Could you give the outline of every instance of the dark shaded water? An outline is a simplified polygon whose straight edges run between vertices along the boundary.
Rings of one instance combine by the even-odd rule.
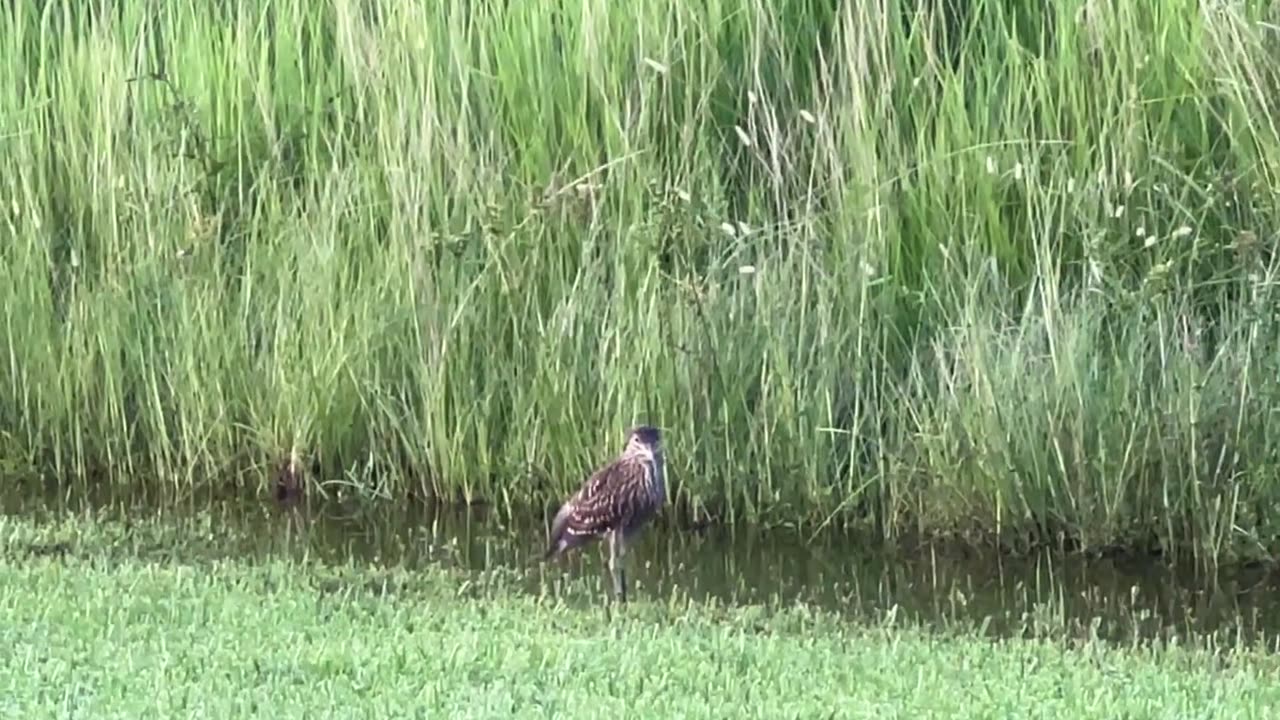
[[[985,622],[991,634],[1019,633],[1034,627],[1075,637],[1090,634],[1117,641],[1214,632],[1225,645],[1280,637],[1280,572],[1265,566],[1210,575],[1173,569],[1154,559],[1100,560],[1050,553],[1016,559],[937,546],[886,555],[840,536],[816,538],[778,531],[763,533],[715,528],[693,533],[656,525],[645,530],[627,555],[633,597],[667,598],[678,595],[730,604],[801,601],[857,617],[877,618],[896,606],[896,616],[945,625],[960,622]],[[516,573],[531,593],[544,593],[560,581],[584,575],[598,582],[602,596],[607,585],[602,545],[592,545],[568,558],[542,564],[545,530],[540,517],[519,528],[505,527],[483,510],[376,506],[287,510],[259,505],[220,506],[200,520],[230,553],[256,557],[285,554],[343,562],[350,560],[414,568],[433,563],[479,571],[503,568]],[[18,507],[10,500],[5,511],[36,515],[65,509]],[[196,522],[193,516],[167,510],[167,521],[179,524]],[[145,513],[133,510],[123,514],[135,518]]]

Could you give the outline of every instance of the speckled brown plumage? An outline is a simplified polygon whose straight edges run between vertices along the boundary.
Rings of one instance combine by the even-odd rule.
[[[552,558],[597,538],[606,537],[610,544],[610,567],[614,572],[615,590],[625,600],[625,575],[621,566],[626,542],[636,534],[664,504],[666,499],[663,456],[660,430],[642,425],[629,430],[625,448],[619,456],[593,473],[578,491],[562,505],[552,523],[546,558]]]

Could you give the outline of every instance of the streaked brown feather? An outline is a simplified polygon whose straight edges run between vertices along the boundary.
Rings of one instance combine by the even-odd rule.
[[[647,512],[649,501],[644,464],[635,458],[621,457],[598,469],[560,509],[552,523],[550,544],[547,556],[569,549],[605,533],[628,524],[634,514]]]

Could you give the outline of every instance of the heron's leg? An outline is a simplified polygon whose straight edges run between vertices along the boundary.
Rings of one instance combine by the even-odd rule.
[[[619,529],[610,533],[609,541],[610,547],[610,559],[609,564],[614,587],[614,594],[622,602],[626,603],[625,560],[625,540],[623,534]]]
[[[626,558],[626,537],[624,531],[618,530],[618,572],[620,592],[620,598],[623,603],[627,602]]]

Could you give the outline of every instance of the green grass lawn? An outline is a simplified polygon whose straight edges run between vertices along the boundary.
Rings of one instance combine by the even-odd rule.
[[[860,626],[805,607],[715,607],[673,598],[644,597],[613,613],[589,596],[588,581],[538,597],[519,592],[502,572],[464,574],[443,569],[409,573],[394,569],[328,565],[297,558],[237,560],[204,551],[223,540],[216,535],[157,543],[155,529],[134,531],[113,524],[65,522],[42,526],[7,517],[0,521],[0,648],[0,712],[6,717],[307,717],[928,717],[1261,717],[1280,704],[1277,658],[1259,650],[1208,650],[1196,644],[1118,647],[1097,642],[982,638],[973,630],[934,632],[887,622]],[[33,552],[55,541],[67,542],[66,552]]]

